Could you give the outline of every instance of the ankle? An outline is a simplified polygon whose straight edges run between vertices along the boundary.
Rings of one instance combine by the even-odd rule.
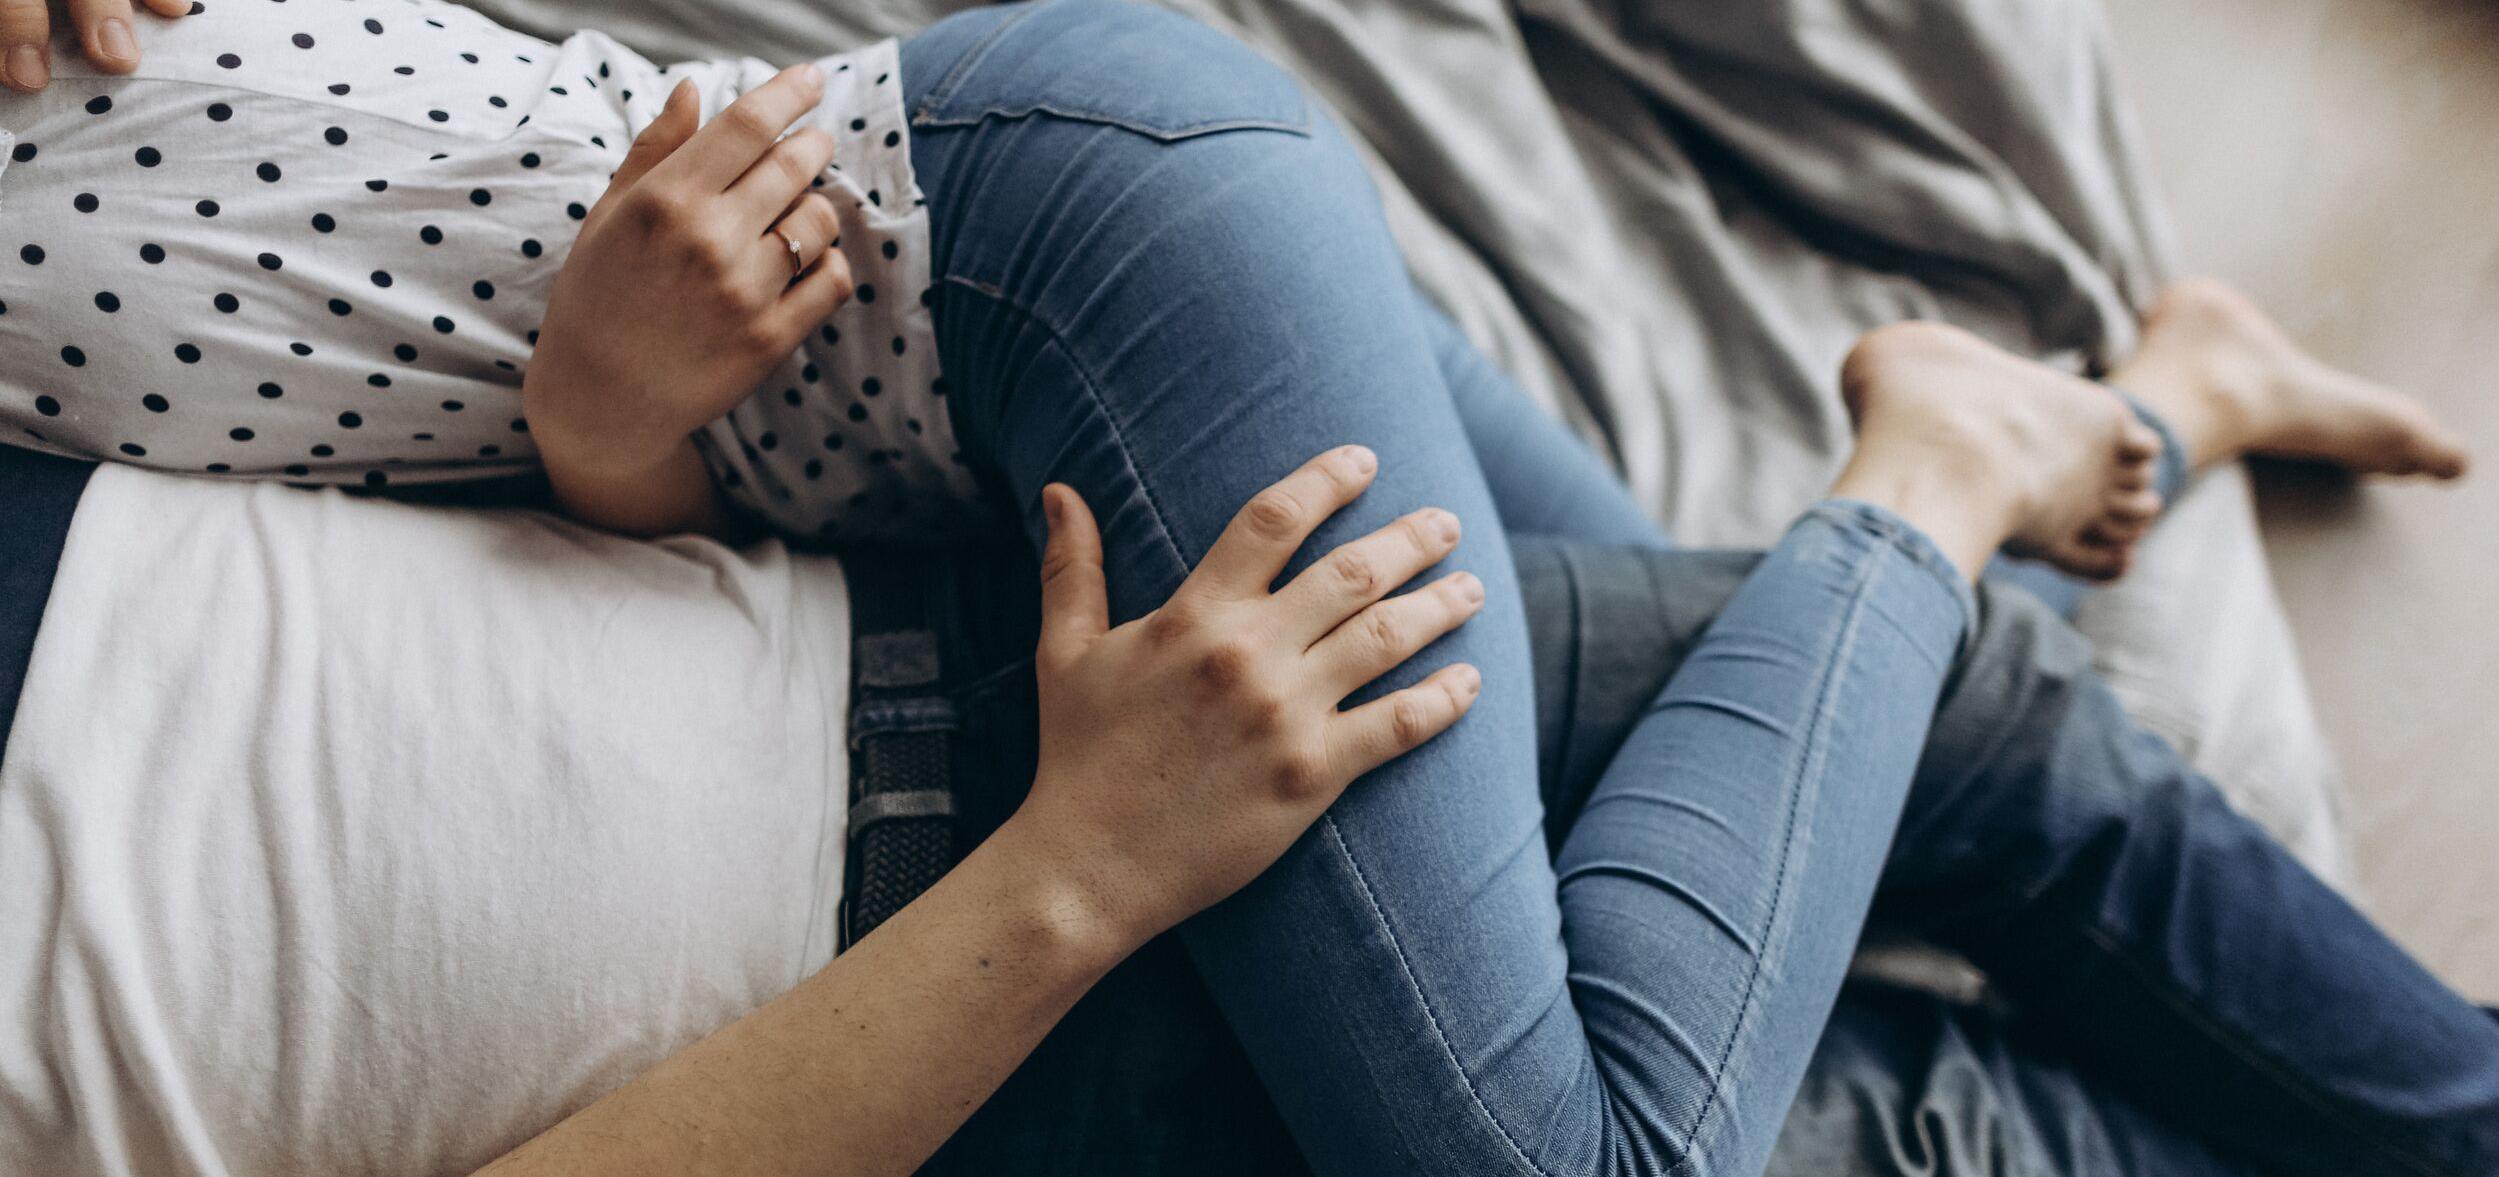
[[[1867,503],[1887,510],[1925,533],[1968,581],[1974,581],[1994,554],[2012,535],[2026,508],[2020,484],[1985,447],[1961,444],[1948,427],[1925,435],[1912,445],[1890,444],[1869,434],[1830,488],[1830,497]]]
[[[2180,357],[2138,355],[2111,373],[2106,382],[2140,401],[2166,424],[2184,452],[2190,469],[2200,470],[2242,457],[2263,430],[2260,410],[2268,384],[2265,376],[2250,365],[2222,356]]]

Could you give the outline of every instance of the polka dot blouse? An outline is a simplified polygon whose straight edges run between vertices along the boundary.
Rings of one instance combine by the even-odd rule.
[[[0,428],[14,445],[205,475],[377,486],[507,475],[535,465],[519,393],[550,286],[581,223],[631,142],[680,79],[693,79],[708,118],[774,72],[754,59],[657,67],[596,32],[551,45],[434,0],[204,0],[181,22],[138,21],[144,64],[133,77],[95,75],[66,40],[55,47],[56,82],[39,96],[0,94]],[[838,140],[837,162],[818,182],[837,209],[858,292],[746,401],[697,437],[720,486],[784,535],[861,538],[924,533],[976,500],[947,423],[930,319],[927,218],[910,166],[893,42],[822,60],[827,97],[808,119]]]

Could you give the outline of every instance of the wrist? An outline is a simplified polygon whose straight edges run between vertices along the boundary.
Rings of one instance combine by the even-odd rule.
[[[980,849],[997,855],[1013,901],[1053,951],[1106,971],[1168,927],[1169,921],[1150,916],[1151,905],[1139,902],[1135,888],[1119,886],[1109,856],[1094,852],[1044,827],[1046,823],[1019,809]]]
[[[533,419],[531,429],[542,467],[560,492],[600,493],[616,488],[649,486],[663,473],[690,460],[700,462],[690,435],[658,439],[589,437],[563,428],[542,430]]]
[[[584,368],[567,363],[549,341],[541,350],[522,386],[523,407],[532,441],[553,475],[557,467],[577,476],[617,480],[635,477],[667,463],[686,439],[686,431],[654,427],[631,409],[634,398],[583,385]]]
[[[626,430],[588,428],[567,419],[563,414],[529,413],[529,431],[540,458],[551,479],[561,482],[596,483],[627,483],[639,481],[681,457],[680,451],[692,447],[687,435],[656,435]]]

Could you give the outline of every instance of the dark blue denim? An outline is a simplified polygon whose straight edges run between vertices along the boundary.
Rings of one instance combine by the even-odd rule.
[[[1970,602],[1921,536],[1877,510],[1837,503],[1810,512],[1672,660],[1650,660],[1629,728],[1579,742],[1609,748],[1551,850],[1539,766],[1542,690],[1511,536],[1560,533],[1616,542],[1625,560],[1673,560],[1592,457],[1540,419],[1413,293],[1355,151],[1286,76],[1227,38],[1171,14],[1088,0],[976,10],[933,26],[902,51],[917,166],[933,217],[938,335],[958,437],[1034,538],[1040,485],[1071,482],[1103,518],[1114,614],[1130,619],[1164,600],[1243,500],[1311,454],[1352,440],[1381,453],[1379,485],[1320,531],[1301,560],[1427,503],[1455,510],[1469,535],[1450,563],[1486,580],[1488,609],[1386,685],[1461,657],[1483,667],[1490,688],[1465,723],[1419,752],[1363,780],[1271,873],[1179,930],[1189,964],[1313,1168],[1329,1174],[1761,1172],[1812,1055],[1877,883],[2075,1035],[2073,1050],[2200,1134],[2291,1167],[2340,1153],[2339,1173],[2410,1157],[2465,1172],[2489,1156],[2499,1035],[2227,808],[2085,679],[1996,682],[1980,700],[2043,681],[2065,684],[1987,722],[1941,767],[1927,745],[1947,721]],[[1013,1118],[1014,1092],[964,1136],[958,1170],[1114,1171],[1047,1147],[1076,1140],[1118,1151],[1122,1129],[1046,1112]],[[1061,1093],[1157,1057],[1045,1049]],[[2291,994],[2349,1004],[2332,1026],[2275,1007]],[[970,1161],[984,1125],[1033,1133]],[[1119,1023],[1116,1011],[1071,1019],[1070,1034]],[[1589,630],[1605,659],[1621,660],[1619,634]]]
[[[1955,949],[1981,966],[2017,1016],[1885,998],[1842,1003],[1783,1134],[1772,1172],[2465,1174],[2499,1171],[2499,1037],[2483,1013],[2444,987],[2127,715],[2091,667],[2089,643],[2029,592],[1992,582],[1980,586],[1979,624],[1939,703],[1876,900],[1874,919]],[[1750,554],[1629,550],[1518,536],[1513,545],[1529,604],[1549,805],[1558,823],[1642,716],[1645,694],[1667,682],[1754,561]]]
[[[4,755],[40,623],[77,504],[95,464],[0,445],[0,755]]]

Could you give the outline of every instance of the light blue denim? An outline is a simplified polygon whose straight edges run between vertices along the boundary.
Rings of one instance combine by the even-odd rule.
[[[919,176],[934,217],[936,323],[951,409],[966,452],[1027,515],[1045,482],[1071,482],[1102,520],[1114,616],[1136,617],[1168,596],[1244,500],[1313,454],[1353,441],[1379,452],[1378,483],[1314,537],[1303,560],[1427,504],[1457,512],[1468,536],[1449,562],[1486,581],[1487,610],[1382,684],[1392,688],[1461,658],[1483,668],[1492,686],[1459,728],[1363,782],[1267,876],[1182,929],[1184,942],[1317,1169],[1330,1174],[1758,1171],[1838,988],[1968,608],[1965,589],[1921,535],[1874,508],[1836,503],[1813,511],[1723,618],[1626,763],[1676,765],[1673,774],[1626,770],[1555,862],[1544,853],[1525,627],[1499,515],[1440,372],[1433,338],[1356,155],[1290,78],[1218,34],[1174,16],[1099,3],[1063,3],[961,15],[908,42],[902,58]]]
[[[1653,551],[1665,546],[1593,459],[1516,397],[1412,291],[1358,156],[1291,79],[1223,36],[1171,14],[1088,0],[976,10],[931,27],[902,50],[915,162],[933,217],[933,305],[953,421],[968,460],[1038,540],[1037,491],[1050,480],[1075,485],[1103,521],[1113,613],[1131,619],[1163,601],[1248,496],[1316,452],[1359,441],[1382,457],[1374,489],[1322,528],[1294,565],[1424,504],[1456,511],[1468,537],[1445,567],[1473,570],[1489,589],[1485,613],[1380,684],[1387,690],[1460,658],[1484,668],[1488,691],[1459,728],[1364,780],[1269,874],[1181,929],[1182,943],[1314,1170],[1327,1175],[1761,1173],[1820,1036],[1886,863],[1973,611],[1971,595],[1922,535],[1880,509],[1838,501],[1814,508],[1746,577],[1607,759],[1576,820],[1548,855],[1527,625],[1507,532],[1575,534]],[[2174,876],[2093,872],[2121,819],[2028,796],[1998,817],[2036,822],[2057,838],[1991,865],[2053,884],[2121,880],[2120,922]],[[2151,761],[2057,764],[2114,799],[2165,766]],[[2336,972],[2325,961],[2223,936],[2234,957]],[[2208,964],[2192,945],[2123,968]],[[2227,1001],[2242,989],[2209,984],[2153,991]],[[2018,927],[1972,941],[2019,960]],[[1983,892],[1954,910],[2004,923]],[[1988,861],[1981,846],[1937,861]],[[2143,1009],[2109,1004],[2102,1025]]]

